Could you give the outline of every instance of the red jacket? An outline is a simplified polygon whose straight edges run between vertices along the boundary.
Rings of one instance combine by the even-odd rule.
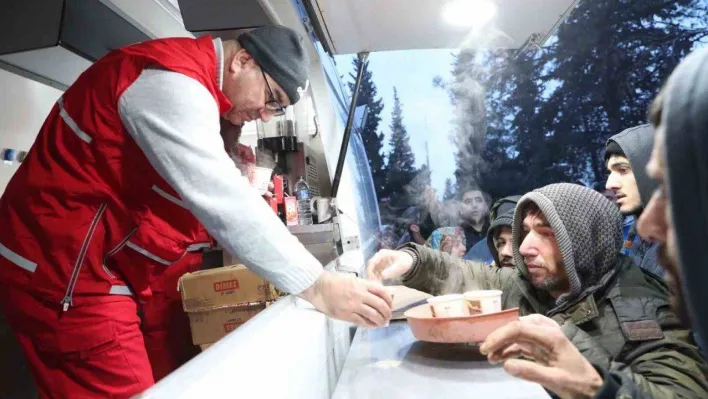
[[[67,307],[83,302],[112,301],[122,295],[150,296],[150,280],[171,264],[182,258],[189,249],[207,240],[205,230],[167,183],[160,177],[123,126],[118,111],[118,99],[146,68],[160,68],[184,74],[200,82],[212,95],[222,114],[232,106],[219,87],[217,81],[217,59],[211,37],[197,39],[178,38],[150,41],[113,51],[86,70],[58,101],[47,118],[30,152],[10,182],[0,202],[0,282],[11,284]]]

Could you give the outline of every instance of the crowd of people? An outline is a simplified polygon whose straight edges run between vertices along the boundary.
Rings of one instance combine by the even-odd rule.
[[[171,370],[163,345],[177,278],[199,264],[200,251],[216,242],[282,291],[297,295],[328,316],[366,327],[385,327],[392,316],[392,295],[377,280],[398,279],[406,285],[434,294],[481,289],[501,289],[504,308],[519,307],[522,317],[492,333],[479,349],[492,362],[503,362],[508,373],[539,383],[561,397],[675,398],[708,397],[707,363],[703,355],[708,335],[706,269],[702,265],[708,258],[708,184],[708,49],[695,52],[677,67],[649,110],[649,123],[610,137],[604,157],[610,174],[603,194],[577,184],[557,183],[494,201],[478,187],[466,190],[455,203],[438,203],[433,192],[426,194],[426,207],[407,210],[402,237],[389,237],[390,247],[375,254],[367,265],[367,280],[326,270],[286,228],[234,165],[233,158],[251,159],[251,154],[230,146],[239,130],[221,129],[222,117],[235,127],[256,119],[266,122],[299,100],[309,84],[309,58],[299,35],[283,26],[263,26],[226,41],[210,37],[158,39],[115,50],[89,67],[53,106],[31,149],[0,199],[0,291],[1,325],[8,324],[31,369],[39,397],[133,397]]]
[[[685,398],[708,397],[706,342],[701,339],[708,335],[708,293],[702,286],[706,280],[708,225],[708,156],[708,49],[695,51],[677,67],[648,110],[648,123],[627,129],[608,138],[603,158],[609,175],[602,193],[578,184],[560,182],[493,202],[480,188],[466,190],[459,199],[459,223],[437,227],[429,235],[402,237],[396,250],[382,249],[367,263],[367,277],[373,280],[395,279],[410,287],[436,295],[486,289],[502,290],[502,308],[520,308],[520,319],[493,332],[479,348],[493,364],[501,362],[508,373],[540,384],[562,398]],[[426,199],[434,220],[441,207],[430,193]],[[422,235],[415,222],[408,230]]]

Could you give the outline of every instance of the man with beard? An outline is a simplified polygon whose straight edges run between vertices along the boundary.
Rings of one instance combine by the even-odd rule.
[[[705,285],[708,278],[704,264],[708,256],[708,248],[705,244],[708,233],[708,223],[705,219],[707,191],[705,183],[708,176],[708,158],[704,155],[708,142],[708,48],[691,53],[673,72],[665,87],[655,100],[649,112],[649,118],[656,131],[653,150],[646,170],[659,185],[637,223],[638,232],[645,240],[659,243],[658,262],[666,269],[666,280],[673,293],[670,298],[671,307],[683,325],[694,327],[702,348],[707,347],[701,337],[708,337],[708,317],[706,310],[708,295]],[[656,397],[644,390],[641,381],[628,378],[626,374],[591,365],[560,333],[560,328],[550,320],[537,315],[498,330],[489,336],[481,350],[495,361],[505,361],[504,367],[518,377],[539,383],[562,397],[631,398]],[[505,353],[521,347],[530,359],[538,359],[533,354],[542,348],[546,357],[551,360],[541,365],[510,358]],[[692,392],[675,392],[675,397],[706,397],[705,389]],[[699,362],[698,357],[692,357],[689,362]],[[705,363],[700,362],[705,374]]]
[[[604,158],[609,175],[606,184],[606,188],[614,191],[617,204],[621,212],[625,217],[635,221],[641,214],[651,195],[656,185],[647,174],[645,168],[651,152],[654,133],[652,126],[647,124],[627,129],[611,137],[607,142]],[[657,264],[656,255],[657,245],[641,238],[636,231],[636,222],[632,222],[625,241],[625,249],[627,253],[639,267],[659,276],[663,276],[663,269]]]
[[[560,183],[547,186],[524,195],[517,205],[514,218],[512,241],[516,270],[457,260],[445,254],[410,244],[397,251],[380,251],[367,265],[368,279],[383,279],[401,276],[404,285],[435,295],[481,289],[502,289],[502,308],[519,308],[522,316],[533,315],[522,322],[511,323],[491,335],[480,349],[493,362],[506,360],[505,369],[512,374],[529,379],[528,370],[537,373],[557,366],[573,355],[582,360],[577,367],[565,373],[550,373],[537,381],[564,397],[590,397],[599,391],[604,381],[599,370],[607,370],[633,382],[641,393],[656,398],[708,396],[708,383],[703,372],[704,363],[690,337],[690,331],[680,326],[676,317],[668,308],[668,290],[661,280],[637,267],[630,258],[620,253],[622,217],[617,208],[599,193],[578,185]],[[515,340],[528,329],[528,324],[536,327],[533,338],[544,343],[537,346],[528,345],[529,340]],[[555,355],[553,344],[562,346],[564,357]],[[520,355],[531,357],[538,362],[509,359]],[[571,384],[573,391],[566,392],[565,384]]]

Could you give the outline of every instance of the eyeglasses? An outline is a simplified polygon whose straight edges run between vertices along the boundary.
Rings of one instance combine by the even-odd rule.
[[[276,99],[273,91],[266,77],[265,72],[261,69],[262,74],[265,82],[268,88],[270,94],[270,98],[265,104],[265,108],[269,111],[273,111],[275,116],[280,116],[285,115],[285,109],[281,105]]]

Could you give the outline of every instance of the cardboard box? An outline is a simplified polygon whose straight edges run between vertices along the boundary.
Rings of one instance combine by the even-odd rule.
[[[180,280],[179,287],[182,296],[183,308],[189,317],[194,345],[210,344],[215,342],[247,321],[255,316],[271,302],[279,298],[279,292],[269,283],[242,265],[236,265],[185,274]]]
[[[275,300],[279,295],[274,286],[261,278],[242,265],[236,265],[200,271],[193,273],[188,273],[181,277],[179,285],[183,303],[183,307],[186,312],[195,312],[213,310],[223,307],[230,307],[252,303],[257,303]]]
[[[221,308],[215,310],[200,312],[192,312],[188,313],[192,335],[192,340],[195,345],[209,344],[214,343],[252,318],[267,307],[266,303],[258,305],[251,305]]]

